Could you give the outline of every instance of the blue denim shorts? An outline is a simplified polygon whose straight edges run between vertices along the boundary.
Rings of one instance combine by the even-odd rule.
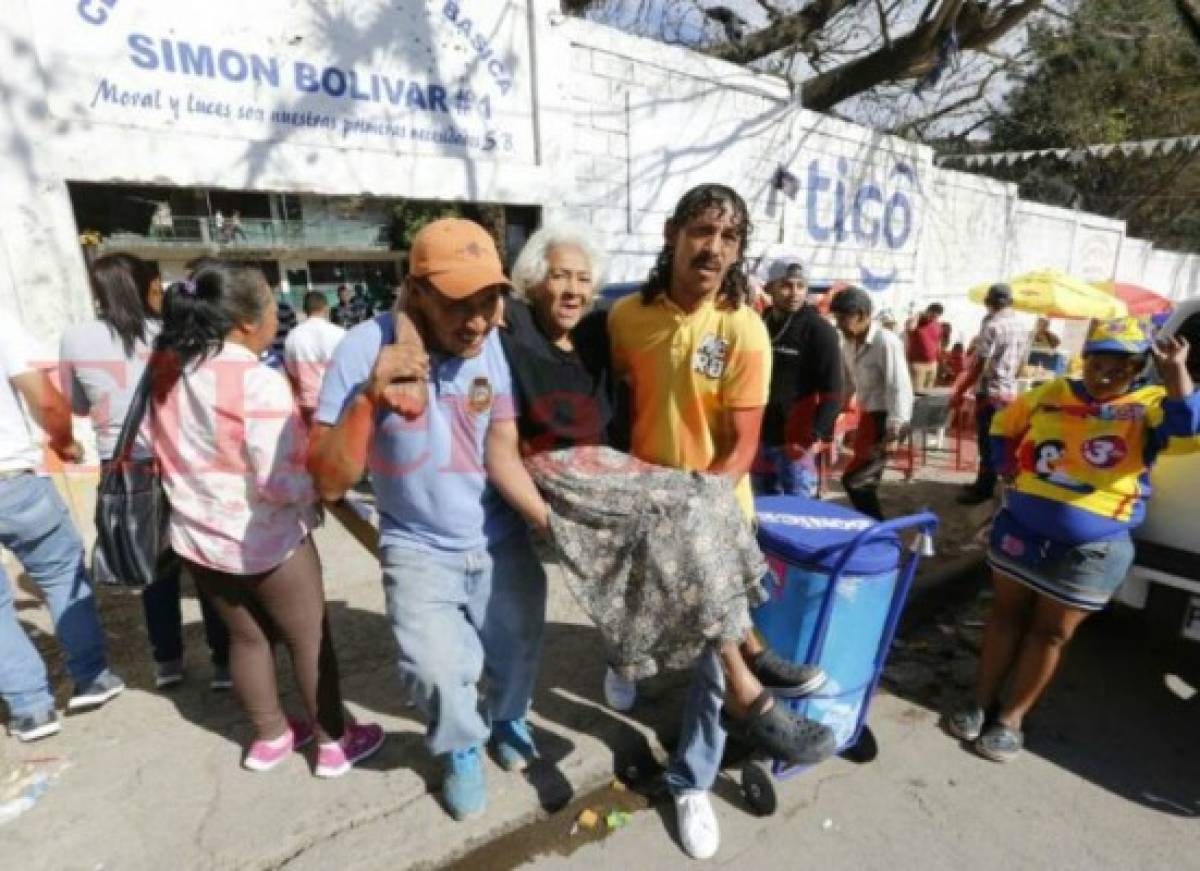
[[[1009,511],[1000,511],[993,524],[987,559],[992,568],[1064,604],[1087,611],[1099,611],[1105,607],[1125,578],[1134,560],[1134,545],[1128,533],[1109,539],[1070,545],[1055,542],[1024,528]]]

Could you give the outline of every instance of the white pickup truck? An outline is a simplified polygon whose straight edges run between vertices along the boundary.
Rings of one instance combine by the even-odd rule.
[[[1157,618],[1175,621],[1183,637],[1200,642],[1200,456],[1161,457],[1152,469],[1152,491],[1145,523],[1136,531],[1137,555],[1135,563],[1117,596],[1117,600],[1135,608],[1153,610]],[[1200,298],[1182,302],[1163,327],[1164,334],[1185,336],[1191,346],[1188,363],[1193,378],[1200,384]]]

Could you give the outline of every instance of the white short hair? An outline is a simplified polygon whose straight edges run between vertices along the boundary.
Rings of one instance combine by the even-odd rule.
[[[593,233],[584,227],[567,223],[559,223],[543,226],[530,237],[516,259],[512,269],[511,280],[517,298],[528,299],[529,290],[545,281],[548,274],[548,256],[551,249],[560,246],[574,246],[583,251],[589,262],[593,287],[597,295],[603,282],[605,263],[604,254]]]

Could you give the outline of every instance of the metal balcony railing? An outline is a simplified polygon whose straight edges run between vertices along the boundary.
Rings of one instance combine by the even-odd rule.
[[[161,247],[189,247],[215,245],[219,247],[292,250],[308,248],[388,250],[390,246],[389,225],[385,222],[346,220],[316,221],[243,218],[236,223],[226,216],[219,227],[215,218],[206,216],[174,216],[168,221],[154,219],[144,233],[120,231],[104,236],[105,243]]]

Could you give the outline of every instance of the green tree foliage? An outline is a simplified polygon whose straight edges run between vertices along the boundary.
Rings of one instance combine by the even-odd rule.
[[[412,239],[420,229],[430,222],[443,218],[462,217],[462,210],[457,204],[448,202],[417,200],[403,200],[392,204],[392,220],[390,230],[391,249],[405,251],[411,247]]]
[[[1069,22],[1033,28],[1030,43],[1038,62],[1009,97],[1007,111],[993,123],[989,151],[1065,148],[1200,134],[1200,45],[1177,8],[1160,0],[1085,0]],[[1200,154],[1174,153],[1152,156],[1115,156],[1064,161],[1040,160],[997,170],[997,175],[1020,184],[1023,197],[1080,208],[1127,220],[1131,234],[1148,238],[1163,247],[1200,250]]]

